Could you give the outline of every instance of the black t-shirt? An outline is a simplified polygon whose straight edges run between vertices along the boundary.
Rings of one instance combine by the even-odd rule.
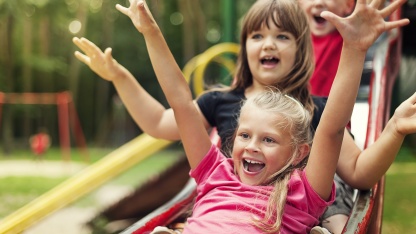
[[[201,111],[210,125],[217,128],[218,134],[221,139],[221,144],[222,148],[226,146],[226,142],[229,142],[232,137],[237,126],[238,117],[241,109],[242,102],[246,99],[244,95],[244,90],[238,89],[239,90],[225,91],[214,91],[206,92],[197,99],[197,103]],[[327,98],[313,96],[313,101],[315,105],[314,113],[311,125],[312,132],[316,130],[326,103]]]

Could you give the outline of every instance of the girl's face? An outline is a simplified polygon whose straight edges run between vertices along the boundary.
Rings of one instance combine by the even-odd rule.
[[[320,16],[323,11],[329,11],[339,16],[344,17],[348,15],[352,12],[354,5],[354,0],[299,0],[300,7],[305,11],[310,27],[311,33],[316,36],[324,36],[336,30],[335,26]]]
[[[241,112],[239,122],[239,126],[237,130],[233,148],[232,156],[234,163],[234,168],[240,179],[244,184],[253,185],[261,185],[268,179],[286,165],[290,160],[293,154],[289,127],[278,127],[275,123],[286,122],[282,117],[270,112],[264,111],[253,105],[249,105],[244,107]]]
[[[268,86],[273,85],[282,78],[289,74],[294,65],[295,61],[297,46],[295,37],[290,33],[282,30],[275,25],[271,19],[269,19],[269,28],[265,24],[257,31],[250,32],[245,45],[247,52],[247,58],[250,70],[253,76],[253,83],[254,87],[259,86]]]

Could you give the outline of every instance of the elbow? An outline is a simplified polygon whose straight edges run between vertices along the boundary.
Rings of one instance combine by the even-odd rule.
[[[361,179],[355,179],[347,181],[345,181],[348,185],[355,189],[362,190],[368,190],[373,188],[379,181],[375,180],[373,180],[370,178],[365,179],[359,178]]]

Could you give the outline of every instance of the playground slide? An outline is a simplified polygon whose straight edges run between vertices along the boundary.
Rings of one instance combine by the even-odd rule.
[[[361,148],[365,148],[372,144],[378,137],[381,133],[390,116],[390,107],[392,88],[399,71],[401,54],[401,34],[400,30],[396,29],[384,34],[374,46],[374,51],[370,52],[366,69],[363,74],[362,92],[364,95],[358,98],[354,110],[351,123],[353,133],[356,137],[357,143]],[[383,207],[384,185],[384,177],[370,190],[362,190],[358,191],[353,208],[348,221],[342,233],[355,233],[359,234],[372,233],[381,233]],[[181,192],[166,203],[158,208],[123,231],[122,234],[142,234],[149,233],[157,226],[168,226],[176,221],[183,222],[183,213],[189,205],[195,195],[195,184],[190,180]],[[400,19],[400,11],[396,11],[391,18]]]
[[[55,211],[73,202],[97,188],[104,183],[118,175],[150,156],[154,153],[170,145],[172,142],[153,138],[146,134],[142,134],[119,148],[115,150],[99,161],[83,170],[79,173],[26,205],[20,209],[1,220],[0,225],[0,233],[5,234],[20,233],[38,221]]]

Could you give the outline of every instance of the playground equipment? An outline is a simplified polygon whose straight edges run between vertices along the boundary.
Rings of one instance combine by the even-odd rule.
[[[62,153],[63,160],[70,160],[70,127],[75,135],[75,139],[77,144],[83,152],[83,156],[87,156],[85,139],[82,130],[70,92],[50,93],[6,93],[0,92],[0,124],[1,126],[2,106],[6,104],[11,105],[17,104],[34,105],[57,105],[59,133],[60,137],[59,137]]]
[[[401,55],[401,33],[399,29],[394,29],[382,36],[378,42],[374,45],[374,54],[370,53],[367,59],[365,69],[363,73],[362,92],[367,93],[357,99],[352,118],[352,131],[357,140],[357,143],[360,147],[365,148],[372,144],[379,136],[386,124],[390,116],[390,109],[391,95],[394,82],[398,74]],[[384,177],[370,190],[363,190],[357,191],[357,196],[355,200],[354,206],[347,223],[344,228],[343,233],[355,233],[359,234],[370,233],[381,233],[385,179]],[[177,221],[183,221],[183,214],[192,206],[192,202],[195,195],[196,184],[190,179],[182,191],[166,203],[144,217],[122,232],[122,234],[144,234],[149,233],[157,226],[168,226]],[[400,11],[396,11],[391,17],[393,21],[400,18]]]
[[[143,134],[114,151],[98,162],[92,165],[77,175],[61,184],[7,217],[0,222],[0,233],[18,233],[55,211],[67,205],[90,192],[102,184],[160,150],[171,144],[172,142],[155,139]],[[362,142],[357,142],[364,148],[372,144],[378,137],[389,118],[390,108],[390,100],[393,83],[397,75],[400,62],[401,48],[401,32],[397,28],[387,33],[375,47],[374,58],[369,58],[367,68],[370,74],[368,101],[357,100],[356,109],[364,110],[365,114],[359,113],[358,117],[352,120],[352,130],[358,141],[362,138]],[[380,233],[381,229],[384,189],[384,177],[371,190],[367,191],[359,191],[351,214],[347,224],[344,229],[344,233]],[[189,179],[184,188],[165,204],[161,203],[156,209],[123,231],[124,234],[131,233],[149,233],[154,227],[168,225],[176,218],[180,216],[193,199],[196,185]],[[205,71],[202,65],[206,66],[210,62],[218,62],[225,65],[227,70],[232,71],[233,66],[227,58],[222,58],[217,55],[224,53],[237,53],[239,47],[234,44],[227,44],[227,46],[221,44],[213,48],[222,48],[213,53],[211,49],[198,56],[184,68],[184,73],[188,80],[193,82],[192,84],[200,88],[194,92],[200,93],[204,88],[203,75]],[[396,19],[400,18],[400,10],[393,14],[392,18]],[[218,138],[212,140],[217,143]]]
[[[9,234],[19,233],[25,230],[32,225],[54,212],[68,205],[87,194],[93,191],[101,185],[147,158],[154,153],[163,149],[173,143],[173,142],[153,138],[146,134],[142,134],[114,151],[99,161],[88,167],[79,173],[21,208],[0,221],[0,233]],[[189,82],[196,68],[211,61],[228,61],[226,60],[218,60],[218,52],[225,53],[237,53],[238,46],[226,43],[215,46],[209,49],[205,55],[198,56],[185,67],[184,73]],[[22,96],[15,94],[7,94],[0,93],[0,103],[13,103],[18,101],[22,104],[22,100],[33,100],[34,96],[39,98],[39,96],[32,94],[24,94],[31,98],[21,98]],[[42,96],[45,103],[50,104],[54,104],[55,96],[54,94]],[[229,62],[225,62],[225,67],[229,72],[234,69]],[[66,101],[64,103],[61,98],[59,104],[67,104],[69,99],[62,99]],[[65,127],[67,122],[63,122],[61,126]],[[34,101],[26,101],[28,105]],[[17,100],[12,102],[9,100]]]

